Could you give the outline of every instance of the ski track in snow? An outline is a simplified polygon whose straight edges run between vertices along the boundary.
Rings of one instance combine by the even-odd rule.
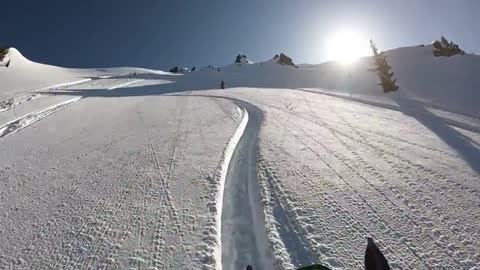
[[[244,269],[247,265],[251,265],[256,269],[273,269],[275,264],[269,246],[265,230],[264,216],[261,205],[260,192],[257,177],[256,168],[258,149],[258,135],[263,117],[262,111],[258,108],[248,103],[237,100],[233,100],[237,105],[242,107],[246,114],[246,122],[244,126],[239,126],[244,130],[243,135],[236,146],[229,166],[224,190],[222,214],[221,219],[222,267],[225,269]]]
[[[237,146],[243,135],[248,123],[249,119],[249,114],[243,107],[238,109],[241,111],[242,119],[235,132],[229,141],[226,147],[223,155],[222,162],[220,170],[220,177],[218,191],[217,190],[216,206],[217,216],[215,224],[216,224],[217,238],[217,248],[215,251],[216,265],[216,269],[221,269],[224,267],[223,254],[224,249],[223,244],[222,234],[224,230],[223,228],[224,224],[223,220],[225,215],[223,209],[225,203],[225,191],[230,193],[230,189],[226,191],[226,181],[229,170],[229,166]]]
[[[59,103],[42,110],[35,112],[27,114],[5,124],[0,127],[0,138],[5,136],[9,134],[20,130],[60,110],[65,108],[70,105],[81,100],[87,96],[70,99]],[[92,79],[84,79],[78,81],[56,85],[44,88],[37,91],[43,91],[60,88],[61,87],[69,87],[78,85],[84,83],[90,82]],[[107,89],[109,91],[124,87],[143,81],[143,79],[139,79],[112,86]],[[28,99],[23,99],[17,102],[12,106],[17,106],[25,102],[33,100],[33,96],[38,96],[39,94],[32,93]],[[9,107],[2,110],[0,112],[2,112],[13,107]]]
[[[45,117],[74,103],[80,100],[82,97],[71,99],[56,105],[50,107],[38,112],[28,114],[21,117],[11,122],[7,123],[0,127],[0,138],[5,136],[9,134],[20,130],[40,120]]]
[[[13,108],[21,104],[32,100],[41,96],[40,92],[48,91],[57,89],[62,88],[69,87],[80,84],[88,82],[92,80],[90,77],[85,79],[78,80],[70,82],[58,84],[38,89],[22,94],[18,94],[13,97],[8,98],[0,102],[0,113]]]

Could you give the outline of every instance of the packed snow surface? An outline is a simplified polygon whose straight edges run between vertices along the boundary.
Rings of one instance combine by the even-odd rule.
[[[68,69],[31,62],[14,49],[9,50],[10,67],[0,69],[0,269],[244,269],[248,263],[259,269],[290,269],[319,262],[334,269],[362,269],[366,237],[373,237],[389,261],[392,269],[480,269],[480,127],[478,99],[480,61],[476,54],[433,59],[430,46],[398,48],[387,53],[400,86],[399,92],[386,95],[376,86],[375,76],[368,72],[372,59],[364,58],[348,68],[336,64],[285,66],[269,61],[246,65],[231,65],[179,75],[161,71],[133,68],[94,69]],[[228,89],[218,90],[222,79]]]

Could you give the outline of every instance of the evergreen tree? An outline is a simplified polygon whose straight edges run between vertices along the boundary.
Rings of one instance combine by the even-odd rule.
[[[370,45],[374,55],[375,68],[370,70],[375,72],[380,80],[379,84],[383,89],[385,93],[386,93],[398,90],[399,87],[396,84],[396,79],[393,78],[394,73],[390,72],[391,68],[386,59],[386,57],[383,52],[378,53],[378,49],[372,39],[370,41]]]

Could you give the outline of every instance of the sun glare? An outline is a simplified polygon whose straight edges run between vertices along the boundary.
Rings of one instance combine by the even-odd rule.
[[[368,41],[369,40],[354,32],[348,31],[343,31],[335,34],[328,40],[327,49],[327,57],[331,60],[338,61],[343,64],[347,65],[352,63],[360,57],[370,55],[370,50]]]

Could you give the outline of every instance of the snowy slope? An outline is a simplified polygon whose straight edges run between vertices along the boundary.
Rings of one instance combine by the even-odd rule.
[[[235,106],[225,101],[201,98],[171,97],[140,97],[119,99],[87,98],[56,112],[20,131],[4,137],[0,143],[2,150],[0,161],[2,186],[0,190],[0,210],[3,214],[0,221],[0,264],[8,269],[80,269],[109,267],[115,269],[200,269],[216,265],[212,247],[215,243],[216,193],[220,165],[224,148],[239,121],[239,115]]]
[[[0,80],[2,83],[0,87],[0,97],[5,98],[13,95],[17,93],[58,84],[82,80],[93,74],[93,72],[89,72],[86,70],[67,69],[59,67],[41,64],[33,62],[24,57],[19,51],[14,48],[10,48],[7,56],[10,58],[10,66],[7,68],[0,68]]]
[[[289,269],[303,265],[321,262],[335,269],[363,269],[363,254],[367,235],[379,240],[393,269],[475,269],[480,263],[478,241],[480,234],[480,178],[477,167],[471,167],[462,156],[458,148],[448,145],[436,130],[423,125],[419,118],[396,111],[304,91],[273,89],[239,88],[227,92],[207,91],[213,95],[228,96],[247,101],[261,109],[266,117],[261,129],[257,169],[261,190],[266,229],[277,263],[277,269]],[[462,132],[473,140],[479,136]],[[241,212],[245,211],[246,206],[239,206]],[[476,161],[480,161],[479,148]]]
[[[335,269],[363,268],[363,253],[367,235],[375,238],[394,269],[478,269],[480,249],[477,243],[480,236],[480,122],[475,104],[479,59],[474,54],[449,58],[432,58],[430,49],[426,46],[395,49],[387,53],[402,89],[394,95],[380,94],[374,75],[367,71],[371,61],[365,57],[349,68],[333,63],[295,67],[281,65],[272,60],[241,65],[235,64],[183,74],[132,68],[77,70],[32,63],[12,48],[10,68],[0,68],[0,91],[4,101],[0,113],[0,253],[0,269],[242,269],[249,263],[257,269],[289,269],[318,261]],[[228,89],[218,90],[223,79]]]

